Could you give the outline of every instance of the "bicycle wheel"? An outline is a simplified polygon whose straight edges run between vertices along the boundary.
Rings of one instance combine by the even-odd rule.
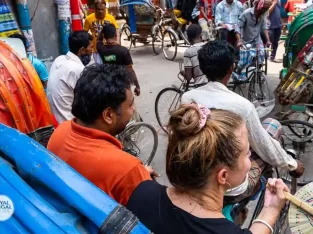
[[[126,25],[123,25],[121,30],[120,37],[120,45],[126,47],[129,51],[131,48],[133,43],[133,39],[132,34],[130,31],[130,30],[129,26],[125,24]]]
[[[267,76],[263,73],[265,72],[257,72],[257,76],[255,73],[250,81],[248,95],[248,99],[250,102],[261,101],[259,102],[269,101],[272,99],[272,95],[267,81]]]
[[[180,106],[181,100],[182,92],[177,89],[170,87],[171,88],[166,88],[160,91],[156,98],[155,105],[155,111],[157,120],[160,126],[165,133],[167,133],[166,124],[167,126],[170,116],[170,112],[175,110]]]
[[[154,25],[152,31],[152,44],[153,50],[156,55],[159,55],[162,51],[163,49],[162,44],[162,40],[163,36],[162,29],[159,25]]]
[[[137,157],[141,160],[144,165],[150,165],[155,155],[157,149],[158,143],[158,138],[156,130],[149,124],[142,122],[138,122],[133,124],[132,124],[124,130],[124,131],[119,137],[124,147],[124,151],[125,151]]]
[[[171,60],[171,61],[175,59],[177,54],[177,38],[174,32],[170,30],[165,30],[165,31],[162,38],[162,49],[164,54],[166,58],[166,59]]]
[[[234,84],[232,91],[238,94],[243,97],[245,97],[242,89],[241,85],[236,85]]]

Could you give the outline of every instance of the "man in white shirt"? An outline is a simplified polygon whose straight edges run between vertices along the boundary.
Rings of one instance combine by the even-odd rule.
[[[294,159],[284,151],[279,142],[272,138],[262,126],[257,112],[253,104],[243,97],[229,90],[226,86],[230,78],[234,68],[235,51],[233,47],[221,41],[212,41],[203,46],[198,52],[198,56],[200,68],[207,78],[209,82],[203,86],[185,93],[182,97],[182,103],[188,103],[195,102],[204,105],[208,108],[213,108],[231,111],[239,115],[246,120],[246,125],[248,132],[250,146],[257,156],[261,158],[257,163],[262,162],[259,166],[253,164],[253,158],[251,158],[252,164],[252,171],[249,172],[249,184],[248,189],[251,193],[258,182],[263,169],[264,169],[264,161],[265,162],[273,166],[283,168],[290,171],[294,171],[295,176],[301,176],[304,171],[303,163]]]
[[[82,30],[83,31],[77,31],[72,33],[69,38],[69,47],[70,51],[66,55],[62,55],[55,59],[52,65],[50,70],[50,74],[47,87],[47,94],[50,105],[53,113],[57,120],[59,124],[67,120],[71,120],[73,116],[71,112],[74,94],[74,89],[78,79],[79,79],[80,75],[85,67],[90,62],[93,46],[93,37],[88,33]]]

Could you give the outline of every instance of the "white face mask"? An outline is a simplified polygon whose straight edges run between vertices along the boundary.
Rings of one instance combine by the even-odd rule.
[[[225,192],[224,196],[236,196],[240,195],[246,191],[248,187],[248,176],[247,174],[245,181],[243,183],[236,187],[228,190]]]

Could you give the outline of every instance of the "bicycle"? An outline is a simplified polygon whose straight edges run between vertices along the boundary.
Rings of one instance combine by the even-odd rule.
[[[192,89],[200,87],[206,84],[207,83],[200,84],[196,84],[192,82],[187,82],[187,80],[182,76],[180,72],[179,72],[177,76],[177,77],[181,82],[180,86],[172,85],[172,87],[168,87],[161,90],[158,94],[156,98],[155,105],[155,112],[157,121],[162,130],[166,133],[167,133],[167,131],[166,126],[170,116],[170,113],[175,110],[180,106],[181,102],[181,98],[184,93]],[[182,63],[179,63],[179,68],[181,72],[182,70]]]
[[[152,44],[153,50],[156,55],[160,54],[162,51],[162,41],[163,33],[165,29],[164,26],[169,24],[171,21],[171,19],[165,19],[165,13],[161,8],[157,7],[155,9],[155,24],[151,26],[151,31],[150,36],[152,39]],[[120,44],[130,50],[133,44],[136,48],[136,41],[140,41],[140,32],[138,33],[132,33],[130,27],[127,23],[123,24],[120,31]],[[151,43],[147,40],[142,43],[144,44],[148,44]],[[128,18],[124,15],[122,18],[126,19],[126,23],[127,22],[128,22]]]
[[[312,140],[313,136],[312,131],[308,131],[308,128],[313,130],[313,124],[304,121],[294,120],[288,120],[280,122],[282,126],[289,127],[283,130],[282,146],[286,149],[286,140],[289,140],[289,144],[291,143],[293,149],[286,150],[286,152],[296,159],[299,159],[301,152],[304,152],[306,147],[306,143]],[[260,181],[261,183],[261,188],[258,193],[246,199],[241,202],[234,205],[231,212],[231,216],[233,221],[238,215],[246,206],[251,200],[255,200],[259,195],[259,199],[258,201],[250,222],[249,227],[252,225],[252,221],[257,218],[263,208],[265,193],[266,181],[264,177],[261,177]],[[264,170],[263,175],[266,175],[266,177],[272,177],[273,173],[276,174],[276,178],[281,178],[289,187],[291,191],[291,194],[295,194],[297,190],[297,186],[303,186],[313,181],[308,181],[302,182],[292,176],[286,171],[268,166],[268,168]],[[273,229],[274,229],[274,234],[285,234],[288,228],[288,221],[289,201],[283,209],[280,214]],[[302,125],[302,127],[298,127],[294,125]]]
[[[260,50],[257,48],[253,48],[243,47],[243,51],[255,52],[255,55],[253,59],[252,64],[247,67],[246,70],[247,79],[241,80],[236,79],[234,73],[231,80],[227,86],[231,90],[236,93],[244,97],[243,87],[247,84],[249,84],[248,95],[247,99],[251,102],[257,101],[262,103],[264,102],[273,100],[267,80],[266,72],[263,68],[268,66],[266,65],[259,64],[259,56]],[[272,50],[267,48],[263,48],[265,52]],[[267,59],[264,60],[267,61]]]
[[[133,118],[128,124],[123,132],[116,137],[122,142],[124,151],[140,159],[144,165],[150,165],[154,158],[158,145],[158,136],[156,131],[154,127],[148,123],[144,123],[142,119],[137,112],[135,113]]]

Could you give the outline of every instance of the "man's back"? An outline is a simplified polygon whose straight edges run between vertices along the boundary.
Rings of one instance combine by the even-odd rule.
[[[200,42],[202,43],[197,43],[191,46],[185,51],[184,56],[184,67],[187,68],[191,68],[192,70],[194,82],[198,84],[203,83],[207,83],[207,79],[203,73],[202,72],[199,66],[198,53],[198,51],[205,43]]]
[[[53,63],[50,70],[50,74],[47,87],[47,94],[48,98],[52,111],[56,118],[59,123],[61,123],[65,121],[73,118],[71,111],[72,104],[73,100],[73,91],[75,87],[77,81],[80,75],[84,68],[84,66],[78,57],[70,52],[66,55],[63,55],[58,57]]]
[[[133,64],[132,59],[128,50],[128,49],[118,44],[105,44],[102,42],[97,41],[97,50],[104,64],[105,63],[129,66]]]
[[[65,122],[58,127],[51,137],[48,145],[48,149],[66,162],[81,174],[121,204],[126,205],[129,198],[133,191],[142,181],[151,179],[148,172],[137,158],[123,151],[121,143],[114,137],[101,131],[84,127],[75,123],[75,120]]]

